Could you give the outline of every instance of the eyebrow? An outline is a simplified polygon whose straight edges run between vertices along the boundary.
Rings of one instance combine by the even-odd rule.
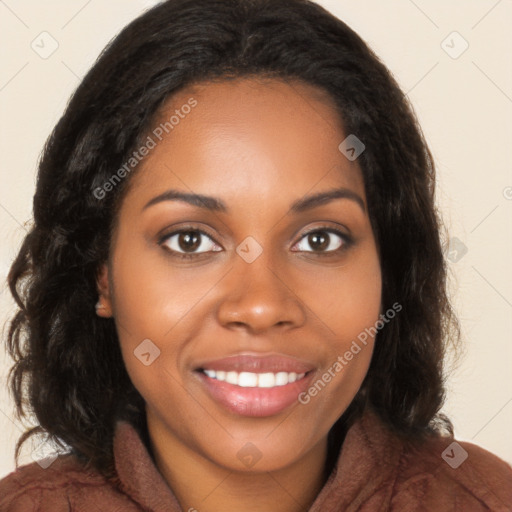
[[[350,189],[342,188],[338,188],[308,196],[294,202],[291,207],[291,211],[298,213],[326,204],[336,199],[346,199],[351,200],[358,204],[364,213],[366,212],[365,203],[361,197]]]
[[[151,206],[164,201],[180,201],[211,211],[222,212],[226,212],[228,209],[222,200],[209,196],[192,193],[187,193],[176,190],[169,190],[150,200],[143,208],[144,211]]]
[[[223,201],[217,198],[200,194],[182,192],[180,191],[171,189],[151,199],[143,208],[144,211],[151,206],[166,201],[181,201],[197,207],[216,212],[228,212],[229,209]],[[307,196],[296,201],[292,204],[290,210],[295,213],[300,213],[305,211],[328,203],[336,199],[347,199],[353,201],[358,204],[364,213],[366,212],[365,204],[362,198],[350,189],[342,188],[338,188]]]

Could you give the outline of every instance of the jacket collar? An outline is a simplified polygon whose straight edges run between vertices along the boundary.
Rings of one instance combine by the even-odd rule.
[[[388,504],[391,497],[392,485],[396,477],[398,464],[402,449],[399,441],[383,424],[376,414],[368,410],[348,430],[336,464],[327,481],[308,512],[333,512],[371,501],[374,506]],[[114,441],[114,454],[117,473],[116,484],[132,499],[145,509],[154,512],[182,512],[178,501],[156,466],[144,443],[135,428],[126,421],[119,421],[116,426]]]

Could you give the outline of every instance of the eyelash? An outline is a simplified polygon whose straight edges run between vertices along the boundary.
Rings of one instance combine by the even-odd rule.
[[[341,247],[337,249],[329,251],[303,251],[305,252],[312,253],[322,257],[331,257],[340,253],[348,249],[353,243],[353,239],[346,234],[334,228],[326,226],[319,226],[303,234],[294,245],[294,246],[311,234],[318,233],[327,233],[337,235],[343,242]],[[173,236],[189,232],[198,233],[212,240],[216,245],[220,245],[206,232],[201,229],[192,226],[188,226],[178,230],[162,235],[157,243],[161,246]],[[208,251],[201,253],[183,253],[172,250],[174,249],[167,248],[166,250],[174,257],[181,259],[194,259],[201,255],[210,252],[221,252],[219,251]],[[293,251],[297,253],[302,251]]]

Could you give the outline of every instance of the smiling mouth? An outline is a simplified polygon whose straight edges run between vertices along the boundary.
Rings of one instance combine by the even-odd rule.
[[[300,403],[299,396],[306,391],[311,382],[315,372],[314,370],[297,374],[296,372],[269,372],[261,373],[214,370],[201,368],[194,371],[199,377],[206,393],[215,403],[224,409],[238,416],[249,417],[269,417],[280,413]]]
[[[240,372],[232,371],[226,371],[200,368],[198,371],[213,379],[243,388],[271,388],[284,386],[288,384],[293,383],[302,379],[310,372],[304,372],[300,373],[280,371],[281,372],[271,372],[257,373],[245,371]]]

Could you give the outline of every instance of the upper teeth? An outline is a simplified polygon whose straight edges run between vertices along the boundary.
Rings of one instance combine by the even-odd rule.
[[[304,377],[305,373],[298,374],[294,372],[262,373],[240,372],[231,371],[227,372],[223,371],[218,371],[206,369],[204,372],[208,377],[212,378],[242,387],[255,387],[266,388],[285,385],[296,381]]]

